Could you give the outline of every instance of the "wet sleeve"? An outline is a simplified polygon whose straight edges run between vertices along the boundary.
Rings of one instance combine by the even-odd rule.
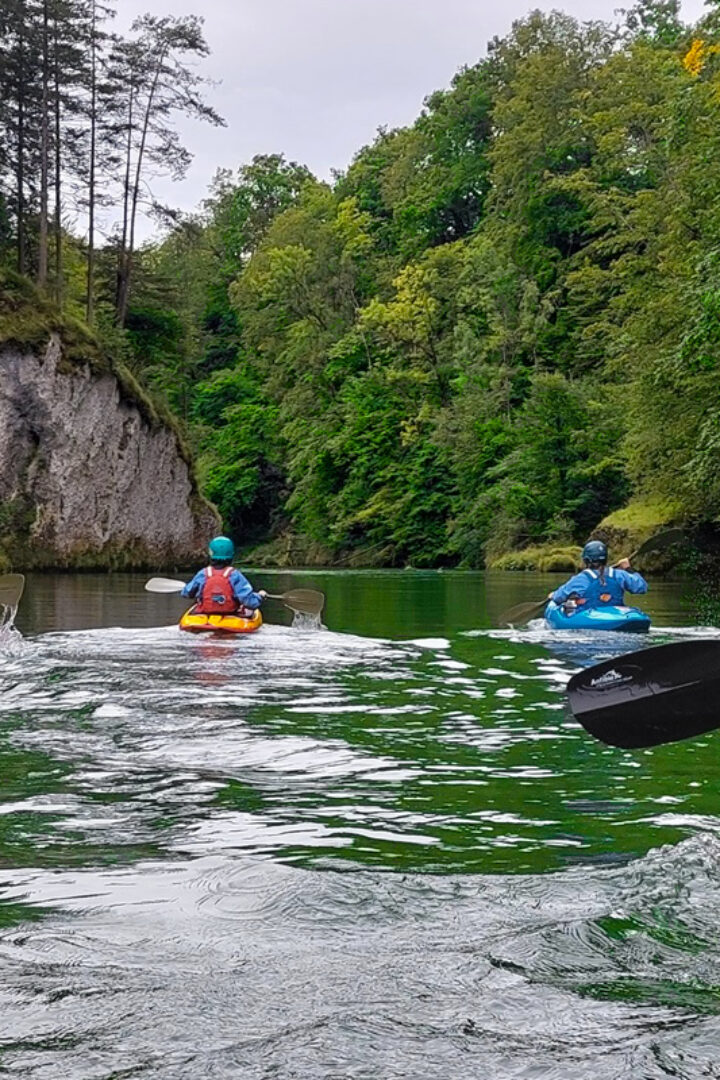
[[[636,572],[620,571],[622,575],[621,582],[623,589],[633,594],[642,594],[648,592],[648,585],[642,575]]]
[[[193,578],[181,591],[181,596],[191,597],[195,597],[203,586],[205,578],[204,570],[200,570]]]
[[[580,597],[584,596],[587,590],[588,580],[587,575],[583,574],[577,574],[553,592],[552,597],[553,601],[557,604],[561,604],[565,602],[571,594],[575,593]]]
[[[255,609],[260,607],[262,603],[262,599],[258,594],[254,592],[251,585],[241,572],[235,571],[231,577],[231,582],[236,599],[245,606],[251,609]]]

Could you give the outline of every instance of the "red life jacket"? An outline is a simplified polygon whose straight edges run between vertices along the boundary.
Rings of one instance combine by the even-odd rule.
[[[202,592],[202,598],[195,606],[195,612],[203,614],[234,614],[240,606],[235,596],[229,579],[235,568],[231,566],[221,570],[208,566],[205,571],[206,579]]]

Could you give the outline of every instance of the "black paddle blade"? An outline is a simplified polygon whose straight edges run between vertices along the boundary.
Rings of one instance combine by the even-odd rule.
[[[657,552],[662,552],[672,547],[688,543],[688,536],[686,530],[679,528],[671,528],[664,532],[654,535],[644,542],[630,557],[631,561],[635,559],[639,556]]]
[[[547,598],[538,602],[528,602],[516,605],[501,614],[498,620],[499,626],[507,625],[512,626],[526,623],[532,619],[540,617],[544,611],[548,602]]]
[[[570,679],[567,690],[573,714],[589,733],[607,745],[623,748],[643,748],[686,739],[711,731],[720,726],[720,640],[705,639],[669,644],[631,653],[592,666],[577,673]]]

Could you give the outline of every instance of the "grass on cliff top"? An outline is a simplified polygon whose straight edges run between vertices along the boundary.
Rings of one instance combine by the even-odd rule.
[[[9,347],[40,354],[44,352],[52,335],[57,335],[61,341],[62,359],[68,368],[88,366],[96,373],[113,376],[117,379],[122,399],[135,406],[152,429],[169,427],[176,436],[180,455],[188,466],[196,482],[193,457],[177,420],[166,406],[153,398],[118,357],[98,339],[87,324],[61,311],[55,303],[37,289],[29,279],[7,269],[0,269],[0,348]]]
[[[89,329],[77,320],[62,314],[58,307],[35,287],[30,280],[9,270],[0,269],[0,345],[14,346],[25,349],[38,350],[45,347],[50,334],[58,333],[63,339],[63,354],[68,358],[106,372],[111,370],[109,362],[104,358],[97,341]]]

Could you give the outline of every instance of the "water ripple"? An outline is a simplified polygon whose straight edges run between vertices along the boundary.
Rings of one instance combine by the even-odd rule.
[[[243,642],[199,641],[170,628],[44,634],[5,654],[0,672],[0,1071],[27,1080],[305,1078],[511,1078],[557,1080],[720,1076],[717,913],[720,891],[720,822],[713,737],[644,752],[615,751],[589,739],[568,713],[563,691],[569,674],[613,646],[502,632],[390,641],[270,626]]]
[[[15,1075],[38,1077],[54,1061],[55,1075],[93,1077],[132,1066],[138,1076],[207,1076],[266,1075],[271,1067],[286,1075],[288,1054],[299,1076],[368,1075],[411,1075],[424,1059],[426,1076],[553,1076],[563,1080],[580,1075],[661,1077],[673,1061],[677,1077],[714,1076],[719,1032],[715,974],[719,957],[712,904],[717,898],[719,843],[714,837],[698,837],[617,870],[567,871],[544,878],[389,877],[366,872],[313,874],[266,861],[204,856],[186,864],[138,864],[134,870],[20,875],[5,884],[5,901],[22,902],[30,892],[48,913],[42,922],[0,936],[2,1017],[13,1038],[3,1037],[4,1061]],[[89,1045],[97,1051],[97,1070],[91,1063]]]

